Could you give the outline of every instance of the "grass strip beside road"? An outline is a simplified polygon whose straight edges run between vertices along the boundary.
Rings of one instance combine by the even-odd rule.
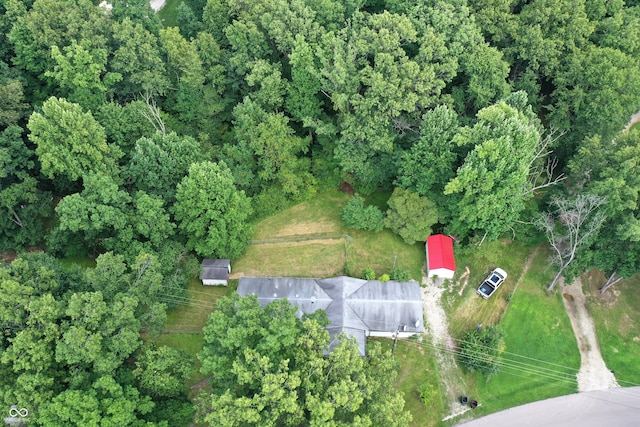
[[[613,370],[617,381],[623,387],[640,385],[640,321],[640,291],[640,277],[622,281],[606,291],[604,295],[599,294],[599,289],[607,279],[601,273],[591,272],[583,277],[583,287],[595,324],[602,355],[608,368]]]

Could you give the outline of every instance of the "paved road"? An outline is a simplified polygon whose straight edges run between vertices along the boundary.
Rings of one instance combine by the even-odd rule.
[[[640,386],[630,388],[619,388],[581,393],[531,403],[486,416],[460,425],[466,427],[610,427],[635,427],[640,426]]]

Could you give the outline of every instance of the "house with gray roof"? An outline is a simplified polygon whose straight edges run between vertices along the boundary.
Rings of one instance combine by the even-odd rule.
[[[376,281],[369,281],[343,276],[325,279],[273,277],[240,277],[237,291],[241,296],[256,295],[260,303],[264,306],[273,301],[286,298],[293,306],[297,307],[299,316],[319,310],[325,310],[330,323],[327,327],[330,337],[329,352],[338,344],[337,338],[342,333],[355,338],[361,355],[365,355],[365,340],[367,336],[394,337],[405,338],[415,334],[424,332],[423,311],[420,287],[418,282]]]

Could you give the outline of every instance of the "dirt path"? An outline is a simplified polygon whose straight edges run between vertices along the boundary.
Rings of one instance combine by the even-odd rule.
[[[638,111],[638,112],[631,116],[630,120],[623,130],[623,134],[630,130],[633,126],[639,123],[640,123],[640,111]]]
[[[563,299],[566,310],[571,322],[578,345],[581,357],[581,366],[577,378],[579,392],[608,389],[619,386],[613,374],[606,366],[601,354],[593,320],[587,306],[585,296],[583,292],[581,280],[577,278],[572,285],[566,285],[562,279],[560,288],[563,295]]]
[[[423,277],[422,297],[425,320],[428,336],[434,346],[441,380],[444,388],[444,399],[449,414],[447,418],[462,414],[468,410],[469,406],[463,406],[459,401],[460,395],[466,392],[466,384],[463,376],[455,360],[455,343],[448,331],[448,323],[446,315],[441,303],[441,297],[446,289],[442,279],[436,281]]]
[[[150,0],[150,3],[153,10],[157,12],[165,5],[166,1],[167,0]]]
[[[462,290],[467,286],[470,273],[468,266],[465,271],[458,279],[456,283],[450,282],[448,288],[445,284],[443,279],[435,280],[423,277],[422,299],[427,333],[433,344],[438,362],[439,371],[444,390],[445,400],[448,404],[447,410],[448,414],[443,420],[447,420],[461,415],[470,409],[469,406],[463,405],[459,402],[459,396],[467,392],[467,386],[463,375],[455,360],[455,342],[449,333],[447,317],[441,302],[442,296],[445,291],[454,292],[454,287],[463,285],[457,294],[462,295]],[[537,247],[528,258],[514,289],[514,293],[531,265],[538,251]]]

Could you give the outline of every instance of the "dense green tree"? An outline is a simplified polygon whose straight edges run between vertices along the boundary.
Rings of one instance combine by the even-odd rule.
[[[327,319],[318,314],[299,319],[295,314],[296,310],[286,300],[276,301],[262,308],[255,297],[242,298],[235,295],[218,299],[218,310],[213,312],[204,330],[205,343],[199,357],[203,364],[202,372],[216,374],[211,378],[212,392],[202,394],[199,399],[200,419],[211,424],[228,426],[257,425],[282,425],[287,426],[310,425],[375,425],[406,426],[412,417],[403,410],[404,402],[402,397],[393,387],[395,372],[393,359],[376,344],[369,346],[366,357],[360,356],[354,340],[344,339],[326,356],[325,351],[329,343],[329,337],[323,326]]]
[[[67,46],[62,50],[56,46],[51,46],[51,56],[56,64],[52,70],[45,73],[46,76],[53,77],[61,88],[60,95],[73,103],[78,103],[84,110],[95,111],[106,99],[106,92],[122,77],[117,73],[106,73],[107,49],[91,49],[73,41],[71,45]]]
[[[37,187],[37,183],[35,178],[28,176],[21,181],[14,182],[0,190],[0,228],[1,232],[0,247],[6,250],[20,250],[28,246],[40,243],[43,239],[45,231],[45,225],[44,221],[52,215],[52,198],[50,193],[41,191]]]
[[[589,38],[594,30],[594,24],[589,19],[585,0],[574,1],[562,0],[538,0],[523,6],[518,16],[518,24],[512,35],[514,42],[512,46],[508,48],[513,56],[528,62],[533,69],[540,69],[547,75],[551,75],[559,69],[565,55],[570,56],[588,45]]]
[[[309,122],[314,119],[318,118],[321,114],[322,103],[320,97],[321,82],[318,76],[318,69],[312,46],[303,37],[298,35],[295,40],[291,54],[289,56],[289,62],[291,66],[291,84],[287,87],[288,95],[286,99],[286,107],[288,112],[299,122]]]
[[[276,184],[286,196],[292,199],[298,199],[313,190],[315,182],[309,170],[310,164],[309,159],[303,156],[308,150],[310,139],[298,137],[290,126],[288,117],[281,113],[269,113],[250,98],[246,98],[243,103],[237,105],[234,110],[235,122],[234,134],[239,144],[227,150],[236,158],[238,163],[242,162],[246,175],[239,182],[251,185],[255,190],[267,188]]]
[[[168,72],[171,77],[173,90],[169,92],[169,102],[167,107],[176,112],[182,124],[187,124],[197,127],[204,114],[199,111],[204,100],[206,75],[198,48],[198,44],[193,39],[190,43],[182,36],[176,27],[160,30],[160,40],[163,50],[166,55]]]
[[[26,115],[29,105],[25,102],[24,95],[24,87],[22,82],[10,71],[5,63],[0,61],[0,129],[12,125],[17,125],[19,120]]]
[[[447,47],[447,53],[445,57],[455,69],[455,78],[451,83],[449,90],[453,95],[456,102],[456,108],[460,111],[475,111],[487,106],[506,95],[508,91],[508,85],[506,81],[509,70],[508,64],[503,60],[501,52],[494,47],[488,45],[484,39],[480,28],[476,23],[466,0],[447,1],[439,0],[421,0],[416,2],[394,2],[393,11],[397,9],[407,14],[417,27],[428,25],[443,39]]]
[[[133,239],[129,217],[129,206],[132,197],[126,192],[120,189],[111,177],[100,174],[90,174],[83,177],[84,189],[80,192],[64,197],[55,208],[59,218],[59,229],[64,232],[78,233],[82,236],[87,247],[99,250],[103,248],[110,249],[129,245]]]
[[[144,113],[148,110],[148,106],[142,101],[135,101],[122,105],[110,101],[100,106],[97,111],[93,113],[94,117],[105,129],[108,144],[112,144],[118,147],[124,154],[121,160],[121,164],[125,163],[132,157],[135,144],[141,137],[151,137],[155,132],[153,126],[148,119],[144,117]]]
[[[569,130],[570,141],[575,146],[586,137],[598,134],[609,139],[622,130],[631,117],[638,109],[639,89],[635,83],[640,77],[640,67],[634,58],[616,49],[595,47],[583,49],[571,56],[566,65],[556,75],[554,82],[557,88],[553,94],[554,102],[551,108],[550,119],[555,128]],[[573,154],[573,150],[565,149],[569,154]]]
[[[0,248],[7,249],[20,249],[29,245],[34,245],[42,240],[44,233],[44,219],[50,216],[52,201],[50,194],[39,190],[37,181],[35,177],[35,152],[25,144],[22,135],[22,128],[12,125],[0,132]]]
[[[459,155],[452,138],[459,132],[459,119],[455,111],[445,106],[440,106],[425,113],[423,117],[420,132],[420,139],[406,152],[402,156],[399,163],[398,185],[416,192],[420,195],[428,197],[436,203],[441,214],[450,211],[443,193],[445,186],[455,175]]]
[[[145,29],[142,24],[135,22],[126,17],[124,21],[113,23],[113,40],[115,44],[113,58],[110,62],[113,72],[119,73],[124,78],[116,86],[116,93],[123,96],[132,96],[141,92],[153,96],[165,94],[170,84],[169,80],[166,74],[166,66],[162,59],[157,36]]]
[[[202,13],[203,28],[204,32],[212,35],[216,43],[220,46],[227,46],[228,44],[225,33],[225,29],[230,22],[231,14],[228,0],[207,0]]]
[[[158,196],[149,195],[143,192],[137,192],[134,197],[133,202],[134,213],[131,221],[135,230],[138,234],[138,241],[149,242],[152,248],[157,249],[161,248],[169,239],[173,237],[175,227],[164,207],[164,201]]]
[[[176,22],[177,26],[180,30],[180,32],[185,38],[190,39],[195,37],[201,28],[202,26],[193,10],[189,4],[183,1],[178,5],[177,12]]]
[[[495,239],[502,233],[512,228],[525,208],[525,201],[532,197],[530,177],[531,169],[539,152],[541,138],[539,122],[526,106],[526,98],[522,92],[511,97],[509,102],[518,104],[519,109],[502,101],[477,113],[478,120],[474,126],[462,128],[453,140],[460,146],[473,147],[458,170],[455,177],[445,186],[445,194],[451,195],[449,202],[453,211],[449,230],[460,237],[475,236],[479,238]]]
[[[385,226],[403,238],[406,243],[411,244],[420,241],[424,241],[431,233],[431,226],[438,222],[438,212],[436,207],[433,202],[426,197],[421,196],[414,192],[401,188],[396,188],[387,203],[389,207],[384,222]]]
[[[154,344],[145,345],[145,346],[136,361],[136,367],[133,373],[135,377],[140,384],[141,388],[152,395],[160,397],[176,397],[186,393],[185,380],[189,378],[192,374],[194,369],[194,361],[192,356],[184,351],[165,346],[158,347]]]
[[[146,426],[151,427],[164,425],[146,422],[143,417],[154,409],[154,404],[148,396],[141,396],[138,390],[130,386],[123,386],[110,376],[102,376],[95,381],[89,389],[69,389],[64,391],[43,406],[37,421],[39,425],[56,427],[71,426]]]
[[[201,160],[204,156],[198,142],[190,137],[180,137],[174,133],[164,134],[157,132],[150,137],[143,137],[137,141],[131,153],[131,159],[125,170],[125,175],[137,190],[141,190],[149,194],[160,196],[168,203],[173,203],[177,186],[180,181],[187,173],[191,164]]]
[[[201,256],[228,258],[236,258],[243,252],[250,237],[251,227],[246,220],[251,214],[250,202],[243,192],[236,190],[231,172],[224,163],[202,162],[191,165],[188,175],[178,184],[176,196],[175,215],[181,231],[187,240],[187,247],[194,250]]]
[[[636,172],[640,159],[640,132],[635,128],[628,132],[617,136],[614,141],[597,136],[589,138],[583,143],[569,165],[572,174],[571,179],[576,187],[582,187],[591,194],[606,197],[606,202],[601,208],[607,218],[599,232],[599,238],[595,238],[592,245],[578,262],[582,268],[596,267],[605,272],[611,279],[604,286],[605,291],[612,281],[630,277],[637,273],[639,264],[637,247],[640,240],[640,181]]]
[[[633,7],[626,7],[621,0],[614,2],[604,2],[600,4],[600,13],[605,15],[598,20],[594,38],[597,45],[601,47],[608,47],[617,49],[635,58],[640,54],[640,34],[636,30],[640,24],[640,7],[637,5]]]
[[[161,20],[158,14],[153,10],[149,1],[143,0],[113,0],[108,3],[111,4],[112,8],[109,13],[111,19],[120,22],[127,19],[131,20],[133,23],[140,24],[148,31],[153,34],[157,35],[162,26]]]
[[[341,213],[341,218],[344,225],[350,228],[369,230],[379,232],[384,228],[384,214],[378,207],[371,205],[365,206],[364,198],[356,194],[348,200]]]
[[[445,51],[443,40],[431,30],[420,32],[406,16],[384,13],[372,15],[354,15],[351,24],[338,33],[326,36],[323,42],[323,50],[331,53],[321,59],[322,90],[330,97],[337,112],[340,133],[335,152],[344,172],[352,174],[364,191],[371,192],[378,186],[388,183],[394,173],[390,156],[394,151],[397,136],[411,133],[416,121],[415,113],[434,104],[445,85],[445,79],[451,76],[451,65],[439,62]],[[408,55],[406,45],[414,46],[414,54]]]
[[[74,41],[82,44],[85,49],[89,50],[105,48],[107,43],[108,22],[105,18],[103,9],[96,7],[91,0],[35,0],[30,8],[17,16],[8,36],[14,47],[16,56],[11,61],[16,65],[30,72],[34,77],[45,79],[45,72],[53,70],[55,62],[51,56],[51,47],[55,46],[63,50]]]
[[[168,72],[177,79],[177,84],[184,84],[191,87],[201,88],[204,83],[205,78],[201,60],[198,54],[195,43],[188,42],[179,32],[178,27],[171,27],[160,31],[160,43],[167,56]]]
[[[504,339],[504,333],[500,330],[494,327],[480,327],[465,334],[460,343],[458,358],[461,364],[470,370],[477,371],[487,376],[491,376],[499,371],[501,366],[502,354],[505,348]]]
[[[137,298],[121,293],[116,295],[112,302],[108,305],[104,300],[101,292],[75,293],[70,298],[64,315],[69,319],[70,325],[62,334],[56,345],[55,357],[56,361],[81,370],[90,370],[99,375],[113,375],[115,371],[128,357],[134,353],[141,344],[139,332],[141,327],[140,323],[135,317],[135,309],[138,304]],[[112,315],[117,312],[117,316]]]
[[[5,407],[17,402],[29,409],[29,422],[38,426],[100,425],[123,426],[127,425],[166,426],[163,420],[171,418],[170,414],[149,416],[154,404],[150,397],[138,390],[134,384],[133,366],[126,363],[141,345],[140,331],[147,313],[140,308],[145,302],[137,297],[147,298],[154,293],[150,286],[157,286],[162,279],[152,272],[159,267],[150,265],[148,256],[142,254],[131,267],[131,271],[117,266],[123,259],[111,256],[98,259],[97,271],[89,270],[91,286],[116,284],[115,288],[103,287],[112,294],[106,299],[101,291],[87,292],[74,292],[85,285],[80,284],[84,279],[73,271],[61,267],[55,259],[43,253],[30,253],[17,258],[11,265],[0,268],[0,327],[4,333],[0,335],[0,400]],[[183,368],[166,366],[172,373],[183,372]],[[165,368],[159,363],[155,369],[159,376],[165,375],[157,368]],[[146,420],[153,419],[157,424]]]
[[[51,178],[61,175],[68,177],[72,181],[78,180],[82,175],[88,172],[98,172],[113,176],[117,175],[117,162],[122,154],[118,147],[107,143],[104,129],[94,118],[90,112],[84,112],[80,106],[69,102],[61,98],[50,98],[42,105],[42,113],[34,112],[29,120],[28,127],[30,131],[29,137],[36,145],[36,153],[40,162],[42,173]]]

